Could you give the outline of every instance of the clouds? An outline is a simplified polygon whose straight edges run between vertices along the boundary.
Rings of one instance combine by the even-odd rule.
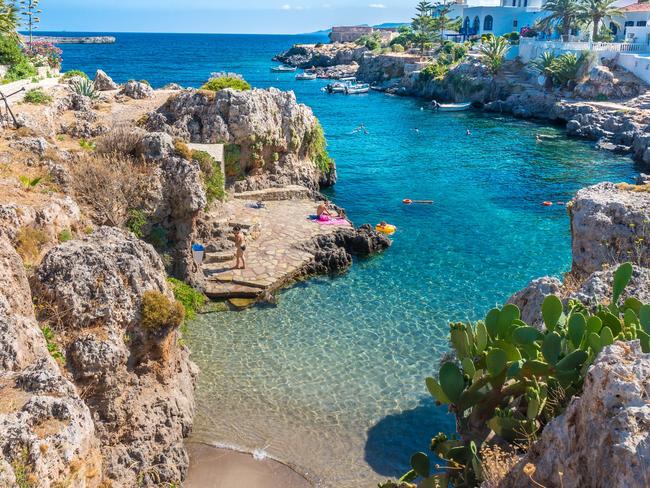
[[[370,8],[379,9],[385,9],[388,7],[384,4],[380,3],[373,3],[369,5]]]
[[[293,6],[289,4],[285,4],[280,7],[281,10],[289,11],[292,10],[299,10],[297,11],[303,10],[306,8],[300,5],[294,6]]]

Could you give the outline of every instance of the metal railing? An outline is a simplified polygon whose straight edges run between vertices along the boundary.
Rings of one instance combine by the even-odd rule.
[[[648,44],[638,43],[619,43],[597,42],[573,41],[568,42],[556,41],[538,41],[534,39],[530,39],[522,38],[520,42],[527,44],[532,44],[537,48],[548,50],[573,51],[595,51],[600,52],[604,51],[613,52],[648,52],[650,48]]]

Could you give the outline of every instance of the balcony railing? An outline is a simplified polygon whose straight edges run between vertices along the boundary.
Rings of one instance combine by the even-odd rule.
[[[534,39],[522,38],[520,42],[525,44],[530,43],[534,43],[535,47],[548,50],[577,51],[596,51],[600,52],[604,51],[613,52],[648,52],[650,49],[648,44],[638,43],[626,43],[590,42],[579,42],[573,41],[569,42],[555,41],[538,41]]]

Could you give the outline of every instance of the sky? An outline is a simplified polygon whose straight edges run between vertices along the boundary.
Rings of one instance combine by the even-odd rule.
[[[329,28],[333,25],[379,24],[385,22],[403,22],[411,20],[416,0],[168,0],[41,0],[40,7],[43,11],[40,31],[119,32],[244,33],[292,34],[312,32]]]

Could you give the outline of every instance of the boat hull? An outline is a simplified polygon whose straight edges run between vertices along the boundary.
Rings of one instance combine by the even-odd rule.
[[[462,111],[469,110],[471,107],[471,103],[465,103],[461,104],[440,104],[437,106],[437,110],[443,112],[449,112]]]

